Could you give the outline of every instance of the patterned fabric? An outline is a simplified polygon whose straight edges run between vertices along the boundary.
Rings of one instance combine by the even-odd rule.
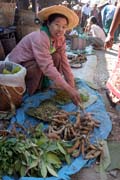
[[[111,94],[113,102],[115,102],[115,103],[119,101],[120,103],[120,47],[119,45],[119,50],[118,59],[115,69],[114,69],[112,74],[108,80],[107,84],[106,85]]]
[[[108,19],[110,20],[106,21],[106,23],[103,28],[106,34],[108,34],[112,21],[112,19]]]
[[[114,14],[116,7],[116,6],[110,4],[106,4],[102,9],[101,12],[101,16],[103,28],[106,34],[108,33],[110,27]]]

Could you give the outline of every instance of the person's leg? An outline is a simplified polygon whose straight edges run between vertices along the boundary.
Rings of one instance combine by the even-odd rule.
[[[106,23],[104,27],[103,28],[106,35],[108,34],[112,21],[112,19],[109,19]]]
[[[117,28],[114,34],[114,42],[117,42],[118,40],[119,32],[119,28]]]
[[[50,80],[47,76],[43,76],[42,78],[41,89],[43,91],[49,89],[47,88],[51,89],[55,89],[56,87],[52,81],[50,81]],[[61,61],[61,57],[60,53],[56,52],[52,54],[52,57],[54,65],[61,74],[62,74]]]
[[[33,60],[28,62],[24,62],[20,65],[23,65],[27,70],[27,74],[25,79],[26,83],[27,90],[30,95],[31,95],[39,88],[40,82],[43,76],[43,75],[38,66],[36,62],[36,61]]]

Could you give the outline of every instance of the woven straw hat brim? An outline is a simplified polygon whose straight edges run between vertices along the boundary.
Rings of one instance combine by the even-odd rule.
[[[49,7],[45,8],[44,8],[40,11],[38,12],[38,16],[40,20],[41,21],[43,22],[44,21],[48,19],[48,18],[51,14],[58,13],[63,15],[67,17],[68,19],[69,24],[68,25],[67,29],[72,29],[78,25],[79,21],[79,19],[76,13],[72,10],[62,5],[56,5],[52,6]]]

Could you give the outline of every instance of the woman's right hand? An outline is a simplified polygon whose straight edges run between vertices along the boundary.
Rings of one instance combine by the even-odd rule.
[[[114,38],[113,39],[113,35],[112,37],[109,33],[108,36],[106,38],[104,45],[105,49],[110,48],[112,47]]]
[[[78,106],[81,101],[80,94],[76,89],[71,87],[72,88],[69,88],[68,92],[71,99],[76,106]]]

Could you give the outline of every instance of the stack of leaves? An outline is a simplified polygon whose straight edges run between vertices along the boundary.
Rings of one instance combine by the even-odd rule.
[[[3,130],[3,134],[1,129],[0,134],[0,165],[1,163],[0,170],[0,178],[4,175],[13,175],[18,177],[23,176],[46,177],[51,175],[56,176],[57,176],[57,171],[62,167],[63,163],[63,162],[70,163],[70,157],[66,150],[66,147],[69,146],[68,144],[59,140],[54,141],[50,139],[43,133],[42,128],[43,128],[41,124],[28,130],[28,128],[25,133],[25,129],[23,126],[22,131],[15,131],[15,127],[13,130],[9,131]],[[23,132],[24,129],[24,134]]]
[[[80,93],[80,95],[82,102],[87,102],[89,99],[89,95],[86,95],[82,93]]]
[[[60,89],[56,91],[56,94],[52,99],[54,102],[59,104],[62,105],[69,103],[71,103],[71,99],[69,95],[65,90],[60,90]]]
[[[61,90],[57,90],[56,93],[56,94],[52,99],[54,102],[59,104],[62,105],[66,104],[71,103],[71,99],[69,95],[66,91]],[[82,90],[78,92],[80,92],[80,97],[82,101],[83,102],[87,102],[89,99],[89,94],[82,89],[80,89]]]
[[[58,111],[58,109],[53,102],[54,101],[48,100],[44,100],[40,105],[39,107],[35,108],[29,108],[26,112],[27,114],[36,118],[47,122],[51,121],[52,118],[55,113],[56,115],[56,111]]]

